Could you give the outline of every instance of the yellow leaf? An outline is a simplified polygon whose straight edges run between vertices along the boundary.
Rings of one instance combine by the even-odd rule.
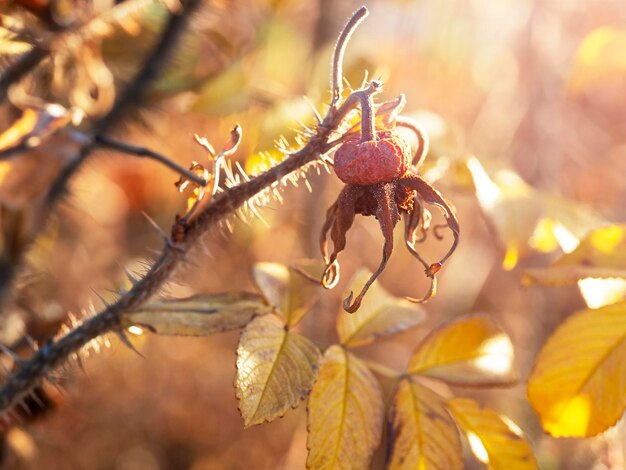
[[[528,284],[537,283],[549,286],[559,286],[577,283],[588,307],[597,308],[623,300],[626,296],[626,225],[610,225],[596,230],[592,232],[570,252],[563,255],[549,267],[526,270],[523,281]]]
[[[536,190],[525,183],[520,176],[510,170],[501,170],[488,173],[476,158],[471,157],[465,163],[472,177],[478,202],[493,227],[503,251],[503,269],[512,270],[521,259],[534,250],[544,252],[552,251],[559,246],[561,232],[566,231],[578,240],[591,230],[606,223],[604,219],[583,205],[564,199],[552,194]]]
[[[318,380],[314,386],[308,401],[308,432],[307,446],[309,450],[306,468],[315,469],[353,468],[358,469],[369,468],[371,456],[379,444],[382,431],[384,404],[379,384],[366,366],[354,356],[339,346],[335,344],[327,350],[322,360]]]
[[[137,311],[123,314],[121,318],[122,326],[126,328],[134,327],[165,335],[202,336],[240,328],[246,325],[254,316],[269,313],[271,309],[263,300],[260,295],[241,292],[196,296],[184,299],[174,299],[148,304]]]
[[[307,277],[305,271],[298,268],[294,269],[281,264],[264,262],[255,264],[252,270],[253,277],[255,282],[270,304],[278,309],[277,313],[289,327],[296,325],[314,304],[318,297],[320,289],[320,284]]]
[[[525,470],[538,468],[533,452],[518,426],[510,420],[492,410],[484,408],[471,399],[459,398],[454,398],[448,401],[448,407],[457,423],[468,439],[472,451],[479,460],[487,465],[487,468],[495,470]]]
[[[513,347],[509,338],[496,324],[492,318],[486,315],[475,315],[465,317],[445,325],[433,331],[419,346],[411,358],[408,369],[409,374],[416,374],[438,379],[453,385],[474,386],[505,385],[516,382],[516,375],[513,369]]]
[[[555,436],[566,436],[579,437],[595,435],[614,425],[623,413],[626,405],[626,302],[597,309],[578,312],[567,319],[546,342],[538,356],[528,383],[527,393],[531,403],[539,415],[545,430]]]
[[[572,252],[564,254],[548,268],[526,270],[525,282],[536,282],[546,285],[560,285],[571,284],[585,278],[626,278],[626,225],[611,225],[593,231],[585,238],[580,243]]]
[[[405,379],[400,381],[390,412],[390,426],[389,437],[391,449],[388,465],[389,470],[404,469],[454,470],[463,468],[462,461],[462,450],[457,428],[447,410],[445,400],[433,391],[417,383]]]
[[[626,48],[626,30],[606,26],[595,29],[584,38],[577,51],[574,63],[568,82],[568,89],[574,93],[579,93],[599,85],[608,79],[626,76],[626,57],[623,52]]]
[[[372,342],[378,337],[392,334],[420,324],[425,319],[425,312],[420,306],[403,299],[392,296],[385,291],[378,283],[374,283],[370,288],[368,295],[368,300],[355,314],[349,314],[342,310],[338,315],[337,328],[341,344],[350,347],[361,346]],[[362,269],[355,276],[351,282],[350,290],[358,293],[371,275],[370,271]]]
[[[239,408],[246,427],[272,420],[283,415],[288,409],[297,407],[301,400],[307,396],[316,379],[319,365],[320,353],[316,346],[306,338],[294,332],[287,332],[284,327],[271,319],[266,317],[253,320],[242,333],[237,351],[237,372],[235,383]]]

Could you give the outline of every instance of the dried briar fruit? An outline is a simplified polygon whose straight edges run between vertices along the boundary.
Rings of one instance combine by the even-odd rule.
[[[460,233],[458,221],[452,208],[439,192],[423,179],[418,172],[418,166],[423,160],[427,151],[427,139],[417,124],[406,118],[395,118],[404,103],[404,97],[399,98],[384,129],[376,130],[375,122],[373,95],[381,90],[383,84],[373,80],[369,86],[353,93],[359,100],[362,112],[360,137],[348,137],[335,153],[334,168],[337,175],[346,185],[333,205],[328,209],[326,220],[321,230],[320,244],[326,265],[321,284],[328,289],[334,287],[339,279],[339,266],[337,258],[346,245],[346,233],[352,225],[357,214],[368,216],[373,214],[378,221],[385,239],[382,261],[355,299],[352,291],[344,301],[344,310],[354,312],[358,309],[367,290],[384,269],[393,249],[393,229],[403,214],[405,222],[405,242],[409,250],[424,266],[426,275],[431,279],[431,287],[424,297],[410,300],[416,302],[425,302],[436,293],[436,275],[457,247]],[[431,264],[427,263],[416,250],[415,244],[424,241],[430,228],[432,216],[426,204],[436,206],[443,212],[447,226],[452,232],[454,239],[452,246],[441,260]],[[390,129],[392,122],[413,130],[418,138],[418,149],[412,160],[408,145]],[[328,256],[327,241],[329,231],[334,251]],[[437,230],[443,226],[435,226],[433,230],[436,238],[442,238]]]
[[[378,135],[376,140],[361,142],[359,138],[355,137],[348,140],[336,151],[334,159],[334,168],[337,175],[344,183],[349,184],[365,186],[392,181],[394,179],[405,174],[410,164],[410,153],[406,142],[393,133],[385,130]]]

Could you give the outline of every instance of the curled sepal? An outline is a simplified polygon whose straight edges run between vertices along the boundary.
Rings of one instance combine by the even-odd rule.
[[[385,268],[393,249],[393,229],[399,217],[398,208],[394,200],[395,185],[390,183],[379,185],[374,194],[377,202],[376,217],[378,221],[385,240],[383,250],[383,255],[379,266],[362,288],[356,299],[351,291],[343,303],[344,310],[350,313],[354,313],[360,306],[363,298],[372,284]]]
[[[409,174],[399,180],[401,184],[408,188],[416,191],[419,198],[426,203],[436,206],[440,208],[445,218],[447,226],[452,231],[454,239],[452,244],[448,251],[438,263],[443,264],[452,254],[455,251],[459,241],[460,231],[460,227],[454,211],[441,194],[417,174]],[[434,231],[437,238],[440,237],[436,227]]]
[[[412,119],[402,116],[403,117],[398,116],[396,119],[396,125],[411,130],[415,135],[417,139],[417,148],[413,158],[413,166],[417,168],[422,164],[429,150],[429,140],[427,134],[420,124]]]
[[[328,289],[333,288],[337,283],[339,279],[339,264],[337,260],[339,253],[345,249],[346,243],[346,234],[354,222],[356,201],[362,194],[363,190],[359,187],[348,185],[343,189],[338,198],[336,203],[327,211],[327,218],[322,229],[320,243],[320,248],[326,264],[326,267],[322,276],[322,286]],[[327,246],[327,237],[329,230],[331,239],[333,243],[333,252],[328,257]]]
[[[435,275],[428,275],[428,269],[426,273],[431,280],[430,286],[428,291],[423,297],[417,298],[410,297],[406,297],[407,300],[414,303],[425,303],[435,296],[437,292],[437,279]]]
[[[432,215],[430,211],[425,208],[420,198],[414,196],[413,204],[414,210],[404,214],[405,226],[405,240],[408,246],[413,247],[417,243],[421,243],[425,241],[432,221]],[[418,239],[417,235],[418,229],[421,233]]]

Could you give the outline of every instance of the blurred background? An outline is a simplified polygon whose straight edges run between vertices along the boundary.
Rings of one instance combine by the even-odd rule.
[[[625,220],[626,122],[626,12],[622,0],[397,0],[364,2],[372,12],[352,38],[344,62],[346,79],[357,88],[366,73],[385,82],[381,101],[406,93],[405,114],[418,120],[430,134],[431,149],[422,173],[455,205],[463,231],[460,246],[441,274],[438,296],[424,307],[428,314],[426,324],[357,351],[392,367],[403,368],[420,339],[437,325],[464,314],[483,311],[495,317],[512,338],[522,382],[514,388],[482,391],[452,390],[459,396],[472,396],[514,419],[532,441],[541,469],[600,469],[619,461],[626,437],[617,430],[594,440],[554,439],[544,434],[525,397],[524,381],[544,340],[565,317],[589,304],[576,286],[553,288],[522,285],[524,270],[546,266],[561,253],[552,231],[556,223],[578,237],[600,224]],[[62,390],[47,389],[51,409],[6,432],[1,459],[6,468],[227,469],[300,469],[306,460],[305,404],[275,422],[243,430],[232,385],[238,332],[203,338],[140,336],[132,338],[143,359],[116,341],[84,361],[84,371],[72,365],[62,372]],[[133,144],[152,148],[186,166],[193,160],[204,162],[207,155],[192,139],[196,132],[220,148],[236,122],[243,127],[243,141],[233,159],[253,173],[282,135],[291,143],[302,124],[315,124],[307,98],[322,112],[329,96],[330,59],[335,40],[346,19],[363,2],[320,0],[207,0],[192,20],[164,74],[149,90],[147,101],[116,127],[113,135]],[[27,333],[40,340],[54,333],[70,312],[79,317],[103,307],[94,290],[113,300],[107,290],[124,286],[123,266],[140,272],[162,243],[142,211],[167,228],[187,202],[173,187],[178,175],[151,161],[98,150],[72,181],[70,195],[59,205],[32,247],[0,320],[2,342],[10,345]],[[89,40],[68,42],[9,94],[0,111],[0,129],[7,129],[33,99],[82,109],[85,124],[103,114],[160,35],[169,7],[159,2],[95,0],[78,9],[72,1],[59,2],[52,24],[16,5],[4,5],[4,16],[36,34],[55,34],[51,24],[72,25],[117,7],[118,15],[94,25]],[[249,270],[258,261],[290,262],[296,259],[319,257],[317,242],[327,207],[334,201],[343,185],[334,175],[309,173],[310,194],[304,186],[286,188],[283,204],[275,201],[260,211],[267,222],[231,220],[233,231],[216,230],[205,237],[204,248],[193,251],[193,262],[166,287],[168,296],[236,290],[255,290]],[[376,268],[384,243],[376,221],[360,217],[350,232],[342,261],[342,281],[334,291],[327,291],[298,328],[323,349],[336,342],[335,321],[350,276],[360,267]],[[11,162],[0,162],[2,206],[27,215],[63,161],[64,146],[40,147]],[[379,282],[393,295],[418,297],[429,287],[421,268],[403,247],[399,228],[395,252]],[[447,241],[430,240],[422,250],[430,260],[447,250]],[[8,68],[17,57],[0,43],[1,67]],[[497,188],[501,197],[489,203],[489,188]],[[382,445],[373,464],[380,467],[385,452]],[[388,399],[392,383],[381,378]]]

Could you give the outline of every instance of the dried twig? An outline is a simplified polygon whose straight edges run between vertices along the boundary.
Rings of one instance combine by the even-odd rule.
[[[97,147],[96,137],[105,133],[112,128],[127,110],[141,99],[143,95],[142,91],[156,78],[164,67],[167,58],[177,43],[177,39],[183,31],[191,15],[202,4],[201,0],[188,0],[183,2],[184,9],[171,14],[169,20],[160,39],[124,92],[120,94],[109,112],[94,124],[90,133],[91,138],[86,138],[83,145],[68,165],[61,172],[51,186],[45,200],[46,208],[43,212],[44,216],[51,213],[56,202],[66,193],[68,182],[81,166],[85,160]],[[0,261],[0,302],[9,289],[21,264],[22,256],[31,243],[24,243],[22,251],[14,256],[10,263],[4,263]],[[29,241],[34,240],[38,233],[32,233]],[[42,228],[46,223],[41,223]]]
[[[98,135],[95,139],[97,145],[100,147],[114,150],[131,155],[149,158],[157,161],[170,168],[201,186],[205,186],[207,183],[204,179],[191,171],[183,167],[167,157],[147,148],[138,146],[115,140],[106,136]]]
[[[159,41],[151,53],[144,62],[140,70],[123,92],[117,98],[110,111],[93,125],[91,134],[95,136],[103,135],[114,126],[128,109],[140,102],[147,86],[159,76],[186,26],[191,15],[202,4],[201,0],[188,0],[183,2],[184,8],[179,11],[171,13],[168,23]],[[93,142],[84,146],[76,157],[63,170],[51,186],[47,196],[47,205],[51,206],[66,192],[68,182],[85,160],[96,147],[97,143]]]
[[[8,377],[0,390],[0,412],[7,412],[60,365],[94,338],[121,328],[120,317],[123,313],[137,310],[152,296],[158,292],[164,282],[171,276],[193,246],[205,233],[226,217],[232,214],[246,202],[282,179],[323,155],[336,146],[341,139],[334,138],[344,119],[357,103],[358,98],[351,95],[341,106],[331,107],[315,134],[300,150],[292,154],[281,163],[258,176],[236,186],[226,189],[220,194],[216,195],[198,215],[182,227],[184,231],[174,240],[168,238],[159,257],[144,277],[136,282],[132,288],[117,301],[56,341],[51,341],[34,353],[31,359],[21,363],[13,375]],[[346,29],[354,27],[356,16],[367,14],[362,7],[347,24]],[[370,85],[368,89],[373,92],[378,88]]]

